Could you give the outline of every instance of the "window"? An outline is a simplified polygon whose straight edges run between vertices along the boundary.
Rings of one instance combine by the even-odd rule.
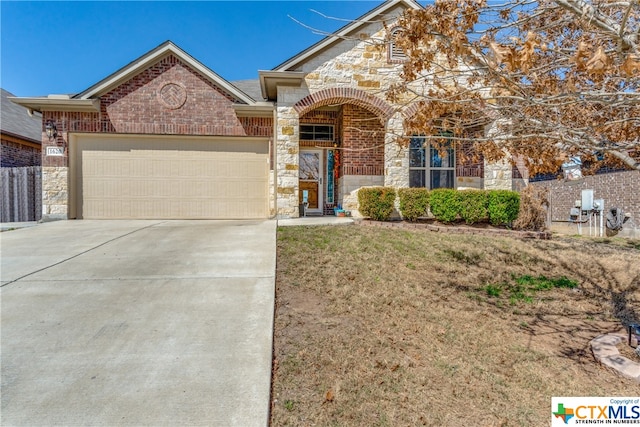
[[[455,188],[455,149],[449,145],[439,151],[437,147],[432,146],[426,142],[424,137],[412,137],[410,144],[410,159],[409,181],[410,187],[426,187],[430,189],[443,188]]]
[[[331,125],[300,125],[300,140],[323,141],[334,141],[334,127]]]
[[[400,47],[396,45],[395,41],[397,36],[398,36],[402,29],[398,27],[392,30],[390,34],[389,43],[389,49],[388,56],[390,61],[406,61],[407,57],[404,51]]]

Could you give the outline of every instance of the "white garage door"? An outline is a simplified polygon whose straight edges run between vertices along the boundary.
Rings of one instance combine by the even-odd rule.
[[[239,219],[266,218],[268,214],[268,141],[263,139],[178,137],[115,135],[74,135],[70,145],[71,163],[70,167],[72,190],[71,199],[72,217],[91,219]]]

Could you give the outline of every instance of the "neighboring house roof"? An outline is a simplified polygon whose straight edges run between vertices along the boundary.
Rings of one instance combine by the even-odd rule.
[[[331,34],[298,54],[275,67],[272,71],[294,71],[299,65],[315,55],[352,34],[362,27],[368,24],[376,18],[392,10],[397,6],[401,6],[407,8],[420,9],[424,8],[416,1],[412,0],[388,0],[380,5]]]
[[[4,89],[0,89],[1,93],[1,105],[0,103],[1,114],[0,127],[2,132],[10,135],[28,140],[35,143],[41,144],[42,130],[41,116],[33,114],[29,115],[29,110],[10,101],[9,98],[15,96]]]

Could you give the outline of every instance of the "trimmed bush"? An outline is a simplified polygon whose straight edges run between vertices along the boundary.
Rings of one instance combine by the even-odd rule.
[[[471,224],[488,219],[488,192],[481,190],[464,190],[458,192],[459,204],[459,215],[467,224]]]
[[[364,217],[368,217],[374,220],[381,221],[385,221],[389,220],[393,212],[396,195],[395,189],[391,187],[372,187],[368,188],[361,188],[358,192],[359,211]]]
[[[488,205],[489,221],[494,225],[510,224],[517,218],[519,210],[519,195],[516,191],[502,190],[490,190],[488,196],[489,201]]]
[[[400,207],[400,212],[403,218],[410,221],[416,221],[418,217],[425,216],[427,215],[427,211],[429,207],[429,190],[425,188],[400,188],[398,192]]]
[[[449,223],[456,220],[460,209],[459,199],[457,190],[452,189],[436,189],[431,191],[429,201],[431,212],[438,221]]]

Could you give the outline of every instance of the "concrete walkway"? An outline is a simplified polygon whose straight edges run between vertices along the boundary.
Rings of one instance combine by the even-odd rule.
[[[593,339],[590,343],[595,358],[601,363],[617,372],[624,377],[634,380],[640,384],[640,363],[634,362],[627,358],[620,355],[617,345],[621,344],[626,345],[627,337],[619,334],[604,334]]]
[[[2,394],[0,424],[4,426],[48,425],[263,426],[268,424],[272,348],[275,266],[275,221],[60,221],[1,233],[2,267],[1,314]]]

